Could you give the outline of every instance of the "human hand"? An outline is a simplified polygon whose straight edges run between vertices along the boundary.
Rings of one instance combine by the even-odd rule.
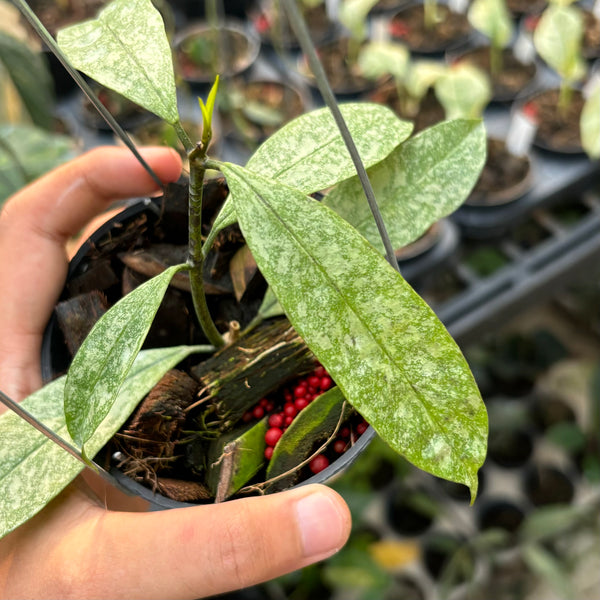
[[[0,541],[0,596],[14,598],[197,598],[245,587],[299,568],[331,555],[344,544],[349,534],[350,516],[344,501],[328,487],[311,485],[277,494],[210,505],[140,514],[140,503],[129,504],[88,477],[80,477],[40,513]],[[68,263],[66,242],[97,214],[104,210],[115,200],[155,193],[156,184],[127,150],[113,147],[93,150],[38,180],[9,199],[0,216],[0,389],[18,401],[42,385],[39,362],[42,334],[62,288]],[[181,169],[181,159],[169,149],[145,149],[142,154],[163,182],[177,180]]]

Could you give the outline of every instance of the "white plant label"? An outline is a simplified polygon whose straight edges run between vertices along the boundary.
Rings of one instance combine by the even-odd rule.
[[[513,46],[513,53],[517,60],[523,64],[531,64],[534,60],[536,56],[536,51],[531,34],[523,29],[522,27]]]
[[[469,0],[448,0],[448,7],[452,12],[462,14],[466,13],[467,9],[469,5]]]
[[[536,120],[533,116],[529,115],[523,110],[518,110],[513,115],[510,123],[505,142],[507,150],[514,156],[523,156],[527,154],[533,142],[538,126]]]
[[[598,19],[600,19],[600,0],[596,0],[594,3],[592,10],[593,15]]]
[[[340,0],[325,0],[325,5],[327,17],[328,17],[330,21],[337,21],[339,13]]]
[[[374,16],[371,20],[370,39],[375,42],[390,42],[389,19],[382,15],[377,15],[379,16]]]

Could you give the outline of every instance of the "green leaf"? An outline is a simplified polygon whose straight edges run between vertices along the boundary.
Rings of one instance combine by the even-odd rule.
[[[250,480],[261,468],[265,462],[264,451],[266,446],[265,439],[265,434],[268,428],[268,418],[266,417],[256,423],[231,432],[217,439],[211,446],[208,453],[209,461],[208,485],[214,496],[222,495],[221,501],[231,496]]]
[[[574,82],[584,77],[586,72],[586,65],[581,52],[584,28],[581,10],[573,6],[563,6],[551,5],[544,12],[535,29],[533,37],[534,44],[537,51],[547,64],[568,82]]]
[[[266,473],[266,480],[276,477],[293,469],[309,457],[315,450],[315,444],[323,444],[334,430],[342,415],[342,410],[344,403],[344,397],[338,387],[334,387],[316,398],[305,408],[299,413],[282,436],[276,445]],[[293,475],[275,482],[269,489],[273,491],[286,488],[295,479]],[[350,406],[343,418],[348,415]]]
[[[327,207],[274,180],[264,178],[235,165],[224,163],[221,167],[226,177],[242,231],[256,261],[296,330],[332,376],[345,397],[364,417],[387,443],[417,466],[441,477],[469,485],[474,498],[477,488],[477,471],[485,459],[487,431],[487,414],[473,377],[458,347],[432,311],[383,257],[352,227]]]
[[[481,118],[484,110],[492,96],[492,89],[489,76],[486,72],[475,66],[464,62],[460,62],[450,66],[445,74],[437,79],[434,87],[437,98],[444,108],[447,119],[464,118],[470,119]]]
[[[83,447],[103,420],[116,400],[120,389],[142,345],[170,282],[174,274],[184,269],[186,265],[177,265],[167,269],[161,274],[146,282],[125,296],[100,318],[82,344],[70,366],[65,387],[64,408],[69,432],[76,445]],[[91,454],[86,447],[86,454]]]
[[[600,158],[600,84],[597,83],[595,87],[586,100],[581,113],[580,120],[580,129],[582,145],[583,148],[590,158],[595,159]]]
[[[0,31],[0,66],[4,67],[10,78],[34,124],[47,130],[52,126],[55,100],[52,79],[47,66],[41,53],[36,53],[29,49],[26,44],[9,35],[4,32]]]
[[[263,300],[259,309],[258,313],[262,319],[266,319],[277,316],[284,315],[285,313],[278,300],[270,287],[268,287],[263,298]]]
[[[371,79],[377,79],[386,75],[392,75],[395,79],[399,81],[403,80],[409,67],[410,53],[408,49],[404,46],[399,44],[388,42],[369,42],[362,47],[358,59],[358,64],[361,74]]]
[[[568,572],[566,571],[564,563],[558,560],[556,556],[542,546],[534,543],[525,546],[522,551],[522,556],[525,563],[529,568],[535,574],[552,588],[560,598],[576,598],[577,596]]]
[[[483,123],[478,120],[456,120],[441,123],[424,131],[402,144],[383,161],[369,170],[368,174],[384,221],[394,248],[398,249],[417,239],[435,222],[454,211],[463,203],[475,184],[485,163],[486,151],[486,135]],[[334,210],[355,227],[369,241],[383,252],[383,245],[357,176],[335,187],[324,199],[324,203]]]
[[[355,168],[329,109],[322,108],[303,115],[288,123],[263,143],[249,160],[246,168],[280,181],[307,194],[325,189],[354,175]],[[384,159],[396,146],[409,137],[413,127],[412,123],[400,120],[389,108],[380,105],[365,103],[340,104],[340,108],[366,169]]]
[[[10,125],[0,123],[0,204],[19,189],[34,179],[74,157],[76,153],[76,148],[72,139],[63,135],[53,134],[33,126],[20,124]]]
[[[247,163],[246,167],[278,180],[307,194],[316,192],[336,184],[355,175],[355,168],[329,109],[322,108],[300,116],[287,124],[263,143]],[[340,105],[340,108],[366,168],[373,166],[388,156],[396,146],[409,137],[413,127],[412,123],[400,120],[389,108],[375,104],[360,103]],[[214,223],[203,249],[205,257],[217,235],[223,228],[236,222],[237,218],[230,198],[228,197]]]
[[[73,66],[105,86],[114,90],[172,124],[179,120],[171,50],[160,13],[154,8],[151,0],[114,0],[99,13],[98,17],[60,30],[57,35],[58,44]]]
[[[11,411],[0,416],[0,489],[0,538],[29,519],[43,508],[84,469],[81,463]],[[136,406],[168,370],[172,368],[192,353],[206,349],[202,347],[179,347],[141,351],[121,389],[118,400],[86,445],[90,457],[97,453],[123,424]],[[63,399],[66,377],[62,377],[31,395],[22,402],[22,406],[64,439],[70,442],[63,411]]]
[[[512,38],[514,31],[513,23],[509,12],[507,8],[505,0],[474,0],[468,11],[468,19],[472,26],[490,39],[493,46],[497,48],[503,48],[507,46]]]

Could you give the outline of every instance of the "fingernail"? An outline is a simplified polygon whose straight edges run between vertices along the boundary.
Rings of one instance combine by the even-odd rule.
[[[330,493],[315,492],[300,499],[296,504],[296,515],[303,545],[304,555],[314,561],[320,560],[332,555],[342,547],[347,538],[347,528],[348,518],[338,503]]]

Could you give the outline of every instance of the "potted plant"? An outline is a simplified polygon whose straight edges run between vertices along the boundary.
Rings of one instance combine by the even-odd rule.
[[[469,8],[467,15],[472,26],[478,31],[484,34],[490,41],[489,45],[479,46],[460,55],[459,59],[467,59],[490,74],[493,90],[493,100],[511,100],[533,80],[536,70],[534,62],[526,64],[519,60],[510,47],[514,34],[514,28],[512,20],[504,0],[475,0]]]
[[[445,111],[435,97],[433,87],[438,77],[445,73],[445,66],[438,61],[423,59],[412,60],[409,52],[404,45],[393,42],[369,42],[361,50],[358,61],[362,72],[369,78],[379,82],[377,88],[367,96],[369,100],[382,103],[390,107],[402,118],[413,120],[416,132],[443,120]]]
[[[518,199],[528,190],[531,184],[531,162],[527,153],[520,155],[513,153],[504,140],[488,137],[486,163],[479,179],[466,204],[477,206],[490,206],[502,204]],[[436,95],[445,109],[447,118],[455,118],[459,116],[472,118],[482,114],[492,95],[490,80],[485,72],[467,62],[459,62],[448,67],[446,74],[438,79],[435,84]]]
[[[279,305],[320,366],[322,395],[308,400],[300,415],[278,439],[268,463],[269,484],[294,481],[299,465],[287,469],[290,451],[303,447],[304,432],[318,430],[322,448],[356,410],[390,445],[419,467],[469,486],[474,500],[477,487],[477,471],[485,457],[488,415],[462,353],[430,309],[370,242],[372,223],[361,223],[358,229],[308,194],[354,178],[354,165],[347,156],[331,115],[324,108],[300,117],[269,138],[243,167],[207,157],[217,85],[201,105],[204,123],[201,142],[193,144],[179,122],[169,43],[163,31],[160,16],[148,0],[115,0],[93,20],[64,30],[57,36],[61,49],[76,67],[170,121],[188,152],[190,167],[189,194],[189,246],[187,262],[177,262],[124,296],[98,320],[74,357],[67,375],[49,384],[20,404],[68,440],[75,457],[88,462],[116,433],[142,399],[182,360],[198,352],[214,351],[205,394],[192,393],[196,428],[192,436],[199,447],[218,454],[199,463],[218,470],[215,496],[222,500],[235,493],[241,476],[263,470],[272,426],[264,416],[255,423],[243,423],[245,411],[263,400],[255,388],[238,381],[236,402],[212,394],[221,384],[231,353],[244,356],[250,367],[274,356],[272,346],[262,344],[254,355],[250,337],[261,329],[258,320],[277,314]],[[381,198],[383,213],[390,212],[403,239],[418,237],[441,212],[451,211],[467,195],[483,165],[484,131],[480,121],[449,121],[408,141],[412,127],[379,105],[350,104],[341,108],[358,142],[365,166],[404,171],[403,201],[417,196],[422,205],[417,211],[409,202],[396,212],[391,201]],[[12,456],[2,463],[4,482],[19,481],[19,494],[27,494],[27,504],[15,503],[13,495],[2,496],[3,535],[36,513],[83,468],[81,461],[66,455],[48,439],[35,435],[14,413],[1,417],[3,449]],[[203,264],[219,232],[236,221],[271,292],[247,332],[239,332],[231,322],[225,336],[211,319],[203,283]],[[179,281],[186,279],[207,344],[139,351],[170,283]],[[201,235],[203,179],[207,169],[219,170],[226,179],[229,195],[206,238]],[[303,449],[307,461],[316,458],[313,443]],[[164,424],[177,425],[179,419],[165,414]],[[35,456],[29,454],[29,443],[42,446]],[[42,464],[47,476],[39,477],[36,465]],[[425,183],[419,174],[434,173]]]
[[[400,41],[406,44],[412,52],[424,54],[439,54],[465,42],[472,31],[467,17],[464,13],[453,10],[450,4],[439,3],[434,0],[426,0],[422,3],[414,3],[402,9],[390,18],[389,29],[390,35],[393,40]]]
[[[527,103],[527,109],[536,114],[538,126],[535,143],[545,148],[562,152],[582,152],[579,124],[584,99],[578,84],[586,77],[587,67],[582,54],[583,18],[580,9],[574,6],[552,3],[543,13],[536,26],[533,36],[534,45],[539,55],[560,77],[560,87],[550,87],[533,96]]]

